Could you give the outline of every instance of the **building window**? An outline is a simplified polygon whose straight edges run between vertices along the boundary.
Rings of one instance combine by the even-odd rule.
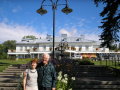
[[[79,51],[83,50],[81,49],[83,48],[79,48]]]
[[[23,49],[23,47],[20,47],[20,51],[24,50]]]
[[[33,51],[37,51],[37,48],[35,47],[34,46]]]
[[[77,49],[75,47],[71,47],[71,50],[75,51]]]
[[[44,45],[43,48],[44,52],[46,49],[46,45]]]
[[[27,46],[25,46],[25,50],[27,50]]]
[[[88,51],[89,50],[89,46],[87,44],[86,46],[86,50]]]
[[[82,45],[79,46],[79,51],[83,50],[82,49]]]
[[[51,48],[50,46],[49,51],[52,51],[52,47]]]

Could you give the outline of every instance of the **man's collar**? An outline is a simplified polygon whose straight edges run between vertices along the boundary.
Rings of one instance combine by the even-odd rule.
[[[50,61],[49,60],[48,64],[45,64],[42,62],[43,65],[46,66],[50,65]]]

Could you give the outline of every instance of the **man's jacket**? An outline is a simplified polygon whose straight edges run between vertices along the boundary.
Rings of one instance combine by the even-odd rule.
[[[39,63],[37,67],[38,75],[38,87],[42,86],[43,87],[48,87],[55,88],[56,80],[56,72],[54,67],[52,63],[49,62],[47,65],[45,65],[41,62],[42,63]]]

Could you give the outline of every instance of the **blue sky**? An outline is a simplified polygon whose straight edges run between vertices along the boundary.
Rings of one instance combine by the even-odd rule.
[[[43,0],[0,0],[0,42],[2,42],[8,40],[15,40],[20,41],[23,36],[28,35],[34,35],[39,38],[40,37],[45,37],[47,33],[52,35],[52,7],[43,7],[49,12],[46,14],[41,16],[40,14],[36,13],[36,10],[40,8],[41,2]],[[85,37],[86,39],[97,40],[99,39],[98,34],[99,36],[102,30],[97,27],[101,25],[101,18],[99,15],[103,8],[103,6],[102,4],[97,7],[95,5],[93,1],[94,0],[68,0],[69,7],[73,9],[73,12],[67,15],[61,12],[61,9],[65,7],[66,6],[58,6],[56,12],[56,33],[55,31],[56,36],[59,36],[64,33],[68,34],[68,36],[74,36],[85,35]],[[58,4],[63,4],[66,2],[63,0],[59,0]],[[51,4],[50,1],[51,0],[46,0],[44,4]],[[52,0],[54,1],[56,0]]]

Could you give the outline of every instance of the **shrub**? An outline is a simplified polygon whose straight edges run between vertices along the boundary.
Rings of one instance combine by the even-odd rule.
[[[3,52],[4,53],[0,53],[0,59],[7,59],[7,54]]]
[[[75,79],[75,77],[70,78],[70,76],[69,78],[67,74],[62,75],[62,74],[61,70],[58,74],[57,81],[56,89],[59,90],[72,90],[73,79],[74,81]]]
[[[86,58],[82,59],[83,60],[79,59],[75,60],[78,61],[76,63],[80,65],[94,65],[94,64],[90,59]]]

